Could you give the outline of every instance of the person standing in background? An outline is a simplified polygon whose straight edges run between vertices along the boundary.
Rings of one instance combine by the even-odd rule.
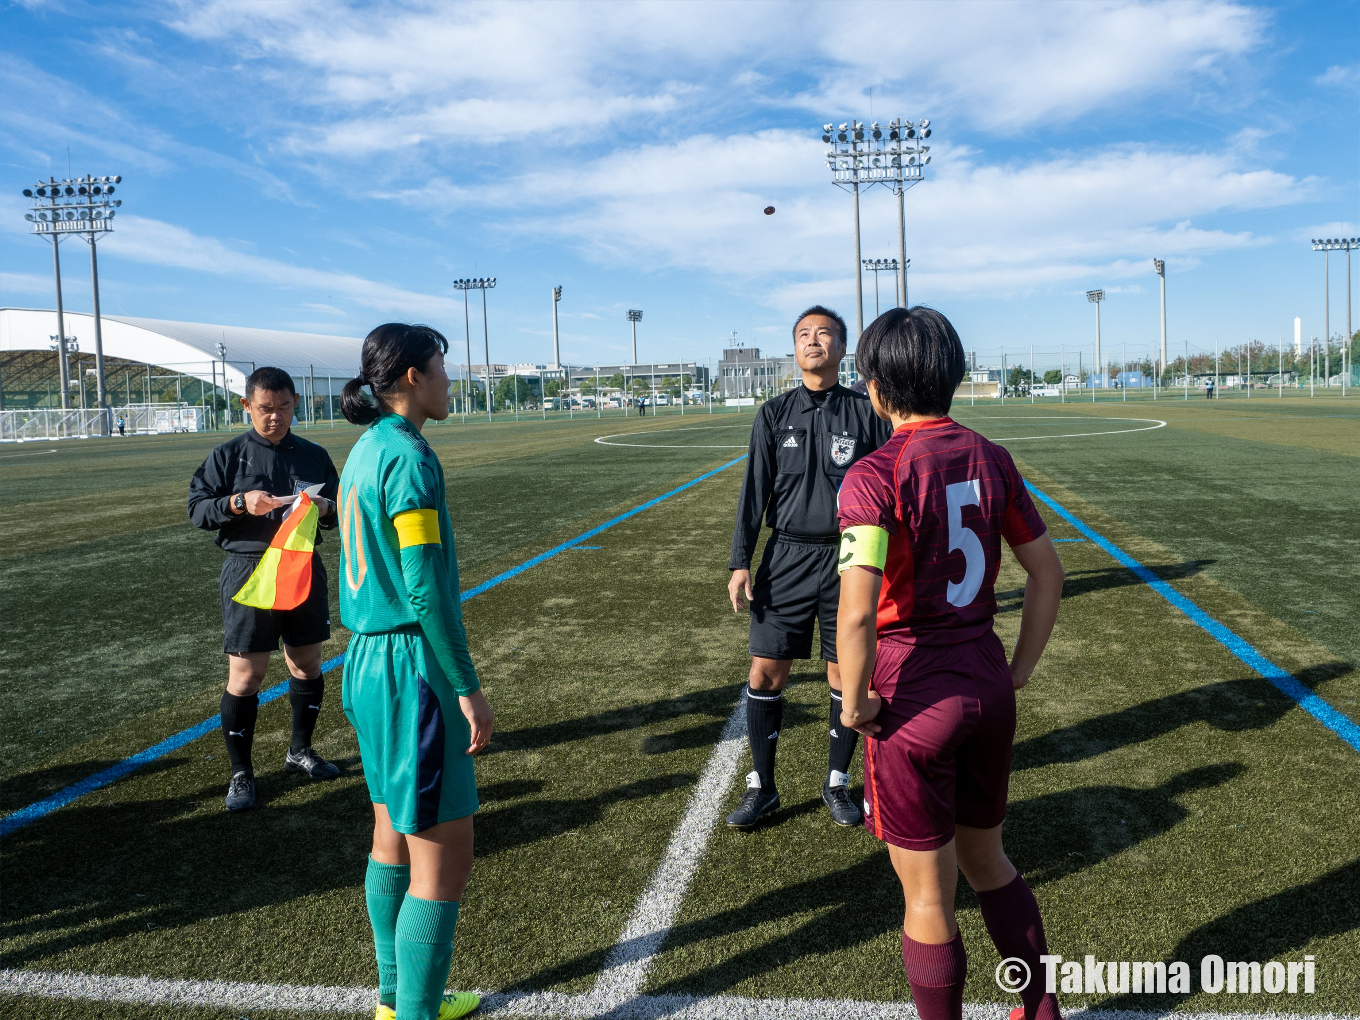
[[[290,676],[288,697],[293,711],[291,744],[284,761],[284,770],[321,781],[337,777],[340,769],[317,755],[310,744],[324,694],[320,649],[331,633],[327,576],[319,554],[313,553],[310,594],[302,604],[291,610],[257,609],[232,600],[253,573],[283,521],[284,512],[300,491],[320,483],[320,494],[314,500],[320,513],[319,529],[335,529],[338,474],[327,450],[290,432],[298,396],[292,379],[284,369],[263,366],[249,375],[241,402],[252,428],[214,449],[192,478],[187,509],[195,527],[218,532],[217,543],[228,554],[220,575],[220,594],[228,668],[227,686],[221,701],[221,725],[232,772],[224,805],[231,812],[249,809],[257,803],[252,751],[259,700],[258,691],[281,639]]]

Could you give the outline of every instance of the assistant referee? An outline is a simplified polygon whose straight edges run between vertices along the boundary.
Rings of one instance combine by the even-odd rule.
[[[335,504],[340,479],[327,450],[290,432],[298,395],[292,379],[284,369],[262,366],[247,378],[242,405],[250,416],[252,429],[214,449],[192,478],[188,502],[189,519],[199,528],[218,531],[216,542],[228,554],[220,575],[220,593],[224,630],[224,649],[229,661],[227,687],[221,701],[221,723],[232,774],[225,803],[230,812],[254,807],[256,792],[251,754],[258,707],[258,691],[281,638],[290,675],[289,698],[292,708],[292,741],[284,762],[285,771],[305,774],[312,779],[332,779],[339,775],[338,767],[316,755],[310,744],[325,689],[320,666],[322,645],[330,636],[328,580],[319,554],[313,554],[310,595],[292,610],[261,610],[235,602],[233,597],[249,579],[282,523],[284,512],[298,492],[320,483],[319,529],[332,530],[337,524]]]
[[[734,611],[741,612],[744,598],[750,604],[750,670],[745,706],[753,765],[742,802],[727,818],[728,826],[748,830],[780,803],[773,770],[783,711],[783,693],[793,660],[811,658],[814,623],[820,624],[820,655],[826,662],[830,689],[828,771],[821,795],[836,825],[858,825],[861,814],[848,795],[849,771],[859,735],[841,725],[840,681],[835,641],[839,594],[837,492],[849,466],[890,439],[891,426],[876,416],[867,397],[838,384],[838,368],[848,349],[845,320],[820,304],[803,312],[794,325],[795,357],[804,378],[800,386],[761,405],[753,429],[732,544],[728,592]],[[763,521],[773,530],[752,584],[750,566]]]

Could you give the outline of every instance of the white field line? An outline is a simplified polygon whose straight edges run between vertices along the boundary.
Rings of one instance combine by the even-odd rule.
[[[26,970],[0,970],[0,994],[146,1005],[195,1006],[366,1014],[374,1008],[375,988],[308,986],[209,981],[169,980]],[[769,1020],[918,1020],[918,1014],[910,1003],[819,999],[779,998],[760,999],[731,996],[701,997],[672,995],[636,997],[609,1013],[620,1020]],[[589,1015],[595,994],[513,993],[485,993],[479,1016],[507,1018],[576,1017]],[[1064,1012],[1072,1020],[1345,1020],[1355,1020],[1339,1014],[1237,1013],[1181,1013],[1090,1009]],[[964,1020],[1001,1020],[1011,1003],[969,1004],[963,1005]]]
[[[648,429],[597,437],[594,442],[602,445],[624,447],[667,449],[747,449],[749,444],[721,445],[646,443],[614,442],[612,440],[635,436],[651,435],[663,433],[706,431],[745,427],[749,429],[749,425],[744,426],[743,423],[693,426],[659,429]]]
[[[587,1016],[615,1011],[640,995],[650,965],[673,927],[688,887],[699,866],[718,819],[726,793],[736,773],[746,742],[745,699],[743,695],[727,720],[720,737],[698,781],[690,801],[658,867],[654,871],[621,936],[608,955],[592,993]]]
[[[912,1003],[836,999],[658,996],[640,994],[650,965],[663,946],[716,825],[722,802],[735,774],[746,740],[744,698],[731,714],[661,862],[652,875],[622,935],[608,955],[594,990],[584,995],[506,991],[483,994],[482,1017],[603,1017],[619,1020],[920,1020]],[[0,968],[0,994],[151,1005],[212,1006],[232,1008],[367,1014],[376,1002],[376,990],[369,988],[158,979]],[[1070,1020],[1358,1020],[1337,1014],[1239,1013],[1184,1013],[1090,1009],[1064,1012]],[[963,1020],[1001,1020],[1015,1003],[964,1004]]]
[[[1049,420],[1071,420],[1099,422],[1129,422],[1150,423],[1137,428],[1127,428],[1077,433],[1007,437],[998,437],[992,441],[999,443],[1064,438],[1083,437],[1123,434],[1160,429],[1168,426],[1165,420],[1106,416],[1073,415],[1053,416],[1009,416],[987,415],[968,418],[955,418],[959,422],[1007,420],[1024,421]],[[597,437],[594,442],[601,445],[656,449],[747,449],[747,444],[732,445],[668,444],[613,442],[623,437],[674,432],[738,427],[733,424],[684,428],[645,430]]]

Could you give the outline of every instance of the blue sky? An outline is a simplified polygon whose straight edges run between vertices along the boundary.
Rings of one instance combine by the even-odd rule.
[[[1289,336],[1297,314],[1307,335],[1322,334],[1322,262],[1308,238],[1360,234],[1360,4],[1311,3],[601,4],[83,3],[60,0],[0,6],[0,303],[52,307],[50,248],[24,231],[22,188],[49,174],[74,173],[123,174],[118,230],[101,245],[101,294],[106,312],[360,336],[386,319],[426,321],[462,339],[462,301],[449,285],[456,276],[497,276],[490,298],[492,360],[551,359],[551,286],[560,284],[563,360],[588,364],[626,357],[629,307],[642,308],[641,359],[716,357],[729,335],[784,354],[793,315],[818,300],[854,321],[850,198],[829,182],[819,124],[854,117],[932,119],[933,165],[906,198],[912,298],[949,314],[969,348],[987,352],[1090,344],[1095,322],[1082,292],[1103,285],[1105,352],[1151,350],[1159,330],[1153,256],[1167,259],[1171,349]],[[896,209],[881,187],[863,196],[864,257],[896,255]],[[63,244],[68,307],[89,309],[88,257]],[[1333,332],[1345,328],[1345,258],[1332,257]]]

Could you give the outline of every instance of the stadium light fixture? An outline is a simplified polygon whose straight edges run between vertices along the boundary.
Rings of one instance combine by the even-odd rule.
[[[467,292],[475,289],[481,291],[482,297],[484,325],[484,352],[486,375],[484,380],[489,422],[493,420],[492,395],[490,388],[491,367],[489,359],[489,341],[486,296],[486,291],[496,286],[496,278],[468,278],[453,281],[454,288],[464,291],[465,297],[465,326],[467,321]],[[470,336],[468,340],[470,361]],[[470,363],[468,383],[470,387]]]
[[[97,259],[97,237],[113,231],[112,221],[122,202],[111,197],[122,180],[120,175],[95,177],[89,174],[78,178],[38,180],[34,187],[23,189],[22,196],[30,201],[25,220],[33,224],[32,233],[51,238],[53,247],[58,336],[65,336],[64,317],[60,272],[59,243],[62,236],[77,235],[90,244],[97,390],[97,404],[101,414],[101,434],[110,436],[112,429],[111,411],[108,406],[102,338]],[[69,409],[70,374],[65,344],[59,346],[58,355],[62,410]]]
[[[1156,396],[1156,392],[1166,368],[1167,356],[1166,301],[1165,260],[1153,258],[1154,270],[1159,277],[1160,290],[1161,330],[1160,367],[1154,389],[1154,399]]]
[[[637,354],[637,323],[642,320],[643,314],[642,310],[633,309],[629,309],[627,313],[627,317],[631,324],[632,336],[632,363],[635,367],[638,363]]]
[[[899,264],[898,258],[889,259],[863,259],[861,263],[864,269],[874,273],[875,285],[875,318],[879,317],[879,301],[878,274],[883,271],[890,271],[894,272],[895,290],[897,289]],[[899,293],[898,303],[900,306],[900,291]]]
[[[905,276],[906,269],[904,196],[905,190],[923,180],[923,168],[930,163],[929,146],[923,142],[931,136],[930,121],[926,118],[917,123],[895,117],[885,128],[876,120],[867,125],[853,119],[838,125],[824,124],[821,137],[830,147],[826,155],[827,165],[832,171],[835,185],[851,192],[853,197],[856,273],[856,313],[857,335],[863,332],[862,262],[860,232],[859,197],[860,186],[884,185],[893,190],[898,199],[900,293],[904,301],[907,292]]]
[[[1329,359],[1330,349],[1330,293],[1329,254],[1331,250],[1344,250],[1346,254],[1346,337],[1343,347],[1343,392],[1348,371],[1353,362],[1352,338],[1353,332],[1351,313],[1351,277],[1350,254],[1352,248],[1360,247],[1360,238],[1312,239],[1312,250],[1324,252],[1324,325],[1326,338],[1325,345]]]
[[[1092,380],[1093,399],[1096,385],[1102,372],[1101,347],[1100,304],[1105,298],[1105,293],[1103,289],[1086,291],[1087,300],[1095,305],[1096,311],[1096,330],[1094,374]]]
[[[554,358],[553,365],[554,369],[560,369],[560,353],[558,319],[558,303],[560,302],[563,290],[562,286],[555,286],[552,291],[553,299],[553,340]]]

